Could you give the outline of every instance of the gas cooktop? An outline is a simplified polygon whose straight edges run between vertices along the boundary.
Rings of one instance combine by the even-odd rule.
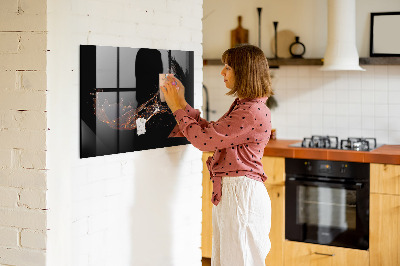
[[[346,139],[343,139],[339,142],[338,136],[323,136],[313,135],[312,137],[308,137],[304,138],[302,142],[295,143],[288,146],[294,147],[311,148],[338,149],[345,150],[366,151],[370,151],[382,145],[377,145],[376,138],[350,137]]]

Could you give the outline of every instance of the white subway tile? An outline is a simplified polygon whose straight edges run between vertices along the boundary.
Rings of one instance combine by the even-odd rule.
[[[296,66],[286,66],[285,69],[286,70],[285,77],[298,77],[298,67]]]
[[[349,129],[361,129],[362,127],[362,123],[361,116],[359,116],[349,115],[348,119],[349,123]]]
[[[297,90],[295,89],[299,88],[299,83],[298,79],[300,78],[297,77],[287,77],[286,80],[286,86],[288,89]]]
[[[389,104],[393,104],[397,105],[400,104],[400,89],[397,91],[393,91],[389,90],[388,93],[388,102]]]
[[[389,130],[392,131],[400,131],[400,117],[389,117]]]
[[[375,127],[375,120],[370,116],[362,116],[362,129],[365,130],[373,130]]]
[[[375,90],[374,96],[374,100],[375,104],[387,104],[388,102],[388,92],[383,90],[381,91],[377,91]]]
[[[308,90],[309,90],[311,85],[310,78],[308,77],[299,76],[297,81],[298,83],[298,88],[302,88]]]
[[[398,131],[389,131],[389,138],[388,143],[394,144],[398,145],[400,142],[400,130]]]
[[[326,118],[326,116],[335,115],[337,113],[336,110],[336,104],[334,103],[325,103],[323,106],[323,113]]]
[[[389,104],[388,107],[388,113],[389,117],[400,117],[400,104]]]
[[[391,65],[389,66],[388,67],[388,74],[389,78],[392,77],[400,77],[400,65]]]
[[[388,89],[388,79],[386,78],[375,78],[374,81],[374,88],[375,92],[382,91],[387,91]]]
[[[362,90],[349,90],[349,94],[348,95],[349,99],[349,103],[361,103],[362,99]]]
[[[400,75],[395,76],[393,75],[391,76],[389,76],[388,81],[388,90],[391,91],[398,91],[400,88]]]
[[[362,136],[362,129],[360,128],[354,128],[350,127],[349,130],[349,132],[348,136],[351,137],[358,137]]]
[[[337,115],[336,120],[336,126],[337,128],[342,130],[344,129],[348,129],[349,126],[348,119],[349,121],[348,116],[344,115]]]
[[[349,104],[343,103],[336,103],[336,111],[335,113],[339,116],[348,116],[349,114]]]
[[[349,91],[347,90],[337,90],[336,95],[336,103],[339,104],[348,104],[350,102],[349,95]]]
[[[312,71],[310,67],[306,66],[304,67],[300,67],[299,66],[298,71],[297,73],[299,78],[301,78],[305,80],[309,80],[309,79],[311,75],[311,71]]]
[[[364,88],[361,92],[361,97],[363,105],[365,104],[369,104],[374,103],[374,91],[372,90],[364,90]]]
[[[375,65],[374,68],[374,77],[375,79],[384,78],[382,79],[387,79],[388,71],[388,66],[386,65]]]
[[[386,104],[375,104],[374,108],[375,112],[375,117],[388,117],[389,113],[389,106]],[[400,115],[400,106],[399,108],[399,117]]]
[[[344,71],[341,71],[336,74],[336,83],[335,85],[337,90],[348,90],[349,85],[348,72]]]
[[[352,71],[348,73],[348,78],[349,78],[348,82],[348,86],[349,90],[361,90],[362,88],[361,83],[362,85],[361,76],[361,72],[359,71]]]
[[[362,116],[365,117],[369,117],[371,119],[373,118],[375,114],[374,105],[372,104],[363,104],[362,107]]]
[[[376,129],[375,128],[374,135],[377,140],[377,143],[378,145],[383,144],[387,144],[389,140],[389,136],[388,132],[390,131],[386,130]]]
[[[375,122],[374,127],[375,125],[375,130],[386,131],[390,130],[389,129],[389,118],[387,117],[375,117]]]

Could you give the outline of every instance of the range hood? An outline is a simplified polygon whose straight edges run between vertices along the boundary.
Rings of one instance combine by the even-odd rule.
[[[366,71],[359,66],[359,57],[356,46],[356,21],[355,17],[356,13],[355,6],[356,8],[355,0],[328,0],[328,40],[327,47],[325,52],[323,65],[319,70],[326,71],[334,71],[347,70]]]

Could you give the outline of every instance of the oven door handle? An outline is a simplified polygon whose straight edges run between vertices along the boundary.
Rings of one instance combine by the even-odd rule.
[[[332,185],[337,185],[342,186],[347,188],[356,189],[362,189],[364,184],[361,182],[355,182],[357,183],[351,182],[344,182],[326,181],[316,180],[314,181],[306,180],[302,178],[293,177],[289,177],[288,176],[287,181],[292,182],[300,183],[300,184],[316,186],[317,185],[323,185],[327,186]]]

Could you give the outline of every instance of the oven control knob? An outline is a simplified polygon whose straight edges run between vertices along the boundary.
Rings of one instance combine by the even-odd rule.
[[[347,168],[347,164],[342,164],[340,171],[341,174],[344,174],[345,173]]]
[[[311,171],[312,169],[311,162],[305,162],[305,167],[307,171]]]

